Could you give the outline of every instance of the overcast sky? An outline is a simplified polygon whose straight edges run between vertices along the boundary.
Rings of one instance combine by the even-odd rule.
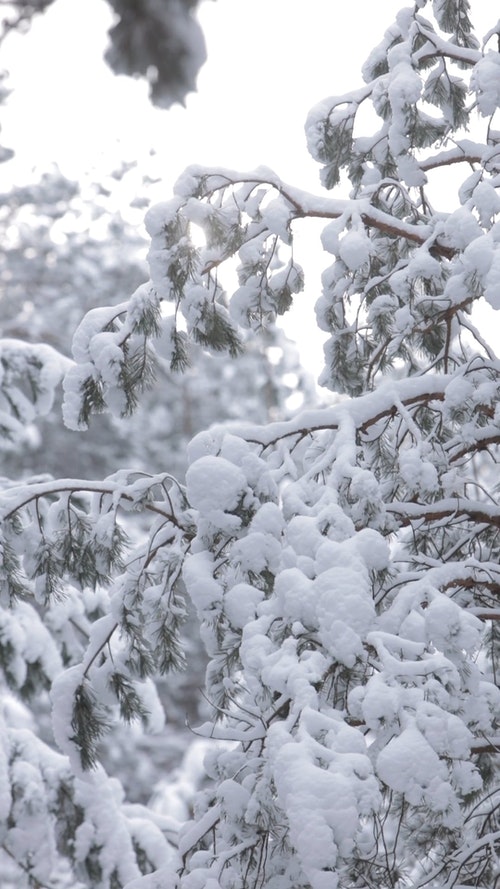
[[[207,41],[208,59],[199,77],[197,94],[189,95],[185,109],[178,106],[169,111],[155,111],[148,105],[146,84],[111,75],[102,59],[111,12],[104,0],[56,0],[46,14],[37,18],[29,35],[9,38],[2,53],[2,67],[10,71],[13,94],[2,115],[3,141],[14,146],[24,165],[42,165],[54,160],[72,176],[118,152],[128,158],[154,147],[165,160],[165,175],[173,176],[189,162],[214,163],[247,169],[262,163],[278,168],[285,179],[300,176],[317,184],[317,167],[306,152],[303,125],[310,106],[326,95],[341,93],[360,84],[359,69],[367,54],[389,24],[404,0],[384,0],[383,4],[367,0],[218,0],[201,3],[200,16]]]

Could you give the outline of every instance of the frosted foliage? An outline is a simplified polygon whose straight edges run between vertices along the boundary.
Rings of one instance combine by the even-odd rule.
[[[343,237],[339,247],[339,253],[343,261],[349,269],[354,270],[365,264],[369,260],[371,247],[369,239],[365,237],[362,233],[355,231],[350,231]]]
[[[416,729],[409,727],[402,732],[397,739],[390,742],[378,757],[377,768],[379,775],[386,784],[394,790],[404,793],[409,802],[416,806],[425,802],[433,802],[436,807],[440,806],[443,795],[441,791],[442,779],[445,773],[437,755],[427,743],[421,733]]]
[[[189,499],[193,506],[203,514],[210,513],[214,511],[230,512],[235,510],[246,489],[246,478],[242,471],[226,459],[207,456],[197,461],[188,471],[186,478]]]
[[[471,84],[476,93],[479,111],[485,116],[489,116],[495,113],[495,111],[500,103],[500,62],[497,52],[490,51],[479,61],[474,70],[473,76],[471,80]]]
[[[25,429],[37,416],[47,414],[52,407],[55,391],[68,367],[70,362],[49,346],[44,344],[31,344],[11,339],[0,339],[0,449],[7,450],[17,447],[25,438]]]
[[[334,394],[329,403],[261,424],[242,405],[190,440],[185,485],[172,474],[166,455],[160,472],[122,468],[101,481],[35,478],[24,484],[1,480],[0,663],[5,700],[0,725],[0,851],[18,887],[124,889],[439,889],[493,887],[499,879],[499,534],[500,363],[475,306],[485,299],[494,311],[500,304],[499,136],[492,118],[499,105],[495,22],[482,45],[472,31],[467,0],[420,0],[402,10],[364,64],[360,88],[322,100],[307,117],[307,139],[327,190],[339,186],[339,194],[307,194],[264,167],[248,172],[192,166],[177,181],[174,197],[147,211],[150,280],[117,305],[88,312],[74,334],[72,360],[8,343],[2,365],[5,424],[45,409],[59,374],[64,374],[66,422],[83,429],[95,413],[133,414],[158,369],[178,374],[192,358],[200,377],[191,392],[205,399],[209,365],[239,391],[226,356],[242,362],[253,338],[266,340],[304,285],[296,220],[323,218],[325,263],[316,311],[319,327],[328,334],[321,383]],[[204,715],[181,738],[155,688],[172,688],[181,669],[193,687],[203,680]],[[132,786],[164,770],[150,801],[130,804],[107,762]],[[462,178],[456,194],[439,190],[443,168]],[[168,745],[175,741],[185,758],[173,773],[166,764]],[[241,375],[263,401],[269,389],[251,370]],[[16,378],[33,366],[30,387]]]

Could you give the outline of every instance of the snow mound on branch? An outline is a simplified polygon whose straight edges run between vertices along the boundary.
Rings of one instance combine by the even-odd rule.
[[[243,472],[236,466],[224,458],[209,455],[202,457],[189,467],[186,477],[188,496],[191,505],[204,514],[219,510],[226,512],[231,512],[236,509],[247,488],[247,481]]]
[[[301,865],[313,889],[330,889],[338,885],[338,875],[334,872],[339,856],[348,857],[353,851],[360,828],[360,817],[377,808],[379,801],[378,787],[362,740],[357,732],[336,719],[307,708],[303,711],[297,735],[295,739],[278,726],[272,726],[269,732],[270,747],[274,749],[274,776],[279,799],[288,816],[292,843],[297,850]],[[324,768],[318,764],[319,759],[324,760]]]
[[[414,805],[422,804],[431,784],[437,777],[440,784],[446,774],[446,768],[419,730],[414,726],[409,726],[397,737],[392,739],[381,752],[377,759],[377,771],[382,781],[393,790],[404,794],[410,803]]]
[[[369,261],[372,250],[372,244],[362,230],[351,230],[340,240],[339,250],[340,256],[350,270],[354,271],[362,266]]]
[[[476,65],[471,78],[471,87],[476,90],[478,108],[481,114],[485,116],[493,115],[500,105],[500,56],[497,52],[489,51]]]
[[[437,595],[426,610],[425,622],[429,638],[438,649],[449,655],[456,651],[463,651],[472,652],[478,649],[480,645],[483,628],[480,620],[459,606],[445,595]]]
[[[363,651],[362,639],[375,620],[375,613],[369,585],[368,575],[360,559],[358,563],[339,565],[320,574],[313,583],[314,597],[317,603],[316,608],[319,637],[327,650],[341,663],[350,668],[354,666],[357,658],[362,657]]]

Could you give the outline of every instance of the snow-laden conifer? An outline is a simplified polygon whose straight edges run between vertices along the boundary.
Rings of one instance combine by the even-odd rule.
[[[172,367],[182,368],[192,343],[236,355],[245,329],[258,332],[289,308],[305,282],[294,244],[294,220],[317,216],[325,220],[323,290],[317,304],[318,325],[329,334],[321,383],[339,396],[328,407],[303,411],[286,421],[217,425],[191,440],[185,486],[167,473],[119,472],[101,482],[45,481],[5,488],[0,506],[3,523],[2,605],[5,610],[5,682],[22,695],[34,679],[52,686],[54,736],[61,752],[23,748],[22,775],[38,763],[27,793],[14,764],[15,729],[7,728],[0,763],[3,848],[32,882],[56,880],[19,829],[40,797],[48,843],[84,885],[202,889],[318,889],[495,886],[500,841],[498,768],[500,693],[497,682],[500,507],[497,494],[499,367],[493,339],[480,332],[476,309],[484,300],[497,310],[500,259],[498,221],[499,136],[494,119],[500,100],[495,23],[482,43],[474,34],[467,0],[422,0],[401,11],[363,67],[364,86],[321,101],[307,117],[307,140],[325,188],[338,188],[339,196],[307,194],[264,167],[250,173],[192,167],[179,179],[173,199],[148,211],[151,280],[125,304],[88,315],[74,338],[74,364],[66,375],[66,416],[82,426],[94,409],[130,412],[155,360],[155,337],[168,338]],[[194,730],[207,741],[206,782],[194,801],[192,817],[181,826],[142,808],[138,824],[99,765],[99,741],[116,718],[160,721],[150,679],[183,663],[180,631],[188,596],[197,611],[208,659],[205,693],[214,717]],[[454,205],[437,188],[442,171],[451,168],[463,172]],[[148,534],[127,542],[137,511],[150,520]],[[378,121],[367,134],[357,112],[371,103]],[[22,632],[31,607],[37,613],[38,642]],[[231,282],[236,257],[238,286],[225,290],[226,264]]]

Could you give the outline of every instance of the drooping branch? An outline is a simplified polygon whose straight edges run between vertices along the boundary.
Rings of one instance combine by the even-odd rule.
[[[484,145],[468,140],[461,140],[456,143],[455,148],[445,151],[441,151],[434,155],[432,155],[423,160],[419,161],[419,166],[421,170],[425,172],[445,166],[448,166],[460,163],[480,163],[484,153]]]
[[[493,609],[482,608],[474,609],[472,608],[468,610],[481,620],[486,621],[500,621],[500,609]],[[496,586],[495,592],[500,593],[500,586]]]
[[[266,448],[271,447],[280,440],[294,436],[301,438],[319,431],[338,428],[339,423],[347,411],[350,415],[357,429],[363,432],[384,418],[397,415],[400,403],[406,406],[443,400],[447,383],[451,381],[451,376],[435,374],[435,376],[417,377],[390,383],[384,383],[376,390],[351,401],[346,401],[329,407],[301,412],[291,420],[274,423],[263,426],[251,426],[240,424],[236,427],[237,432],[249,442],[261,445]]]
[[[308,218],[332,220],[345,216],[354,215],[360,217],[365,225],[395,237],[402,237],[417,245],[422,245],[432,239],[434,251],[445,258],[451,259],[457,251],[434,240],[434,232],[430,226],[421,222],[414,224],[393,216],[373,206],[368,198],[356,199],[338,199],[316,195],[285,183],[269,168],[258,168],[252,172],[240,172],[223,168],[205,168],[191,165],[185,172],[176,187],[181,195],[184,191],[184,180],[190,181],[194,178],[203,183],[202,196],[207,197],[232,185],[246,184],[254,187],[260,185],[269,186],[278,192],[290,204],[290,220]]]
[[[454,61],[466,64],[472,67],[480,61],[482,57],[482,53],[478,50],[468,47],[459,46],[441,37],[432,29],[425,27],[420,21],[419,28],[422,35],[429,41],[412,55],[413,62],[419,66],[423,67],[429,62],[438,57],[448,58]]]
[[[471,501],[458,496],[456,497],[438,501],[428,504],[415,503],[406,501],[399,503],[394,502],[387,505],[387,511],[399,517],[399,521],[402,527],[411,525],[414,521],[423,520],[427,522],[435,522],[447,518],[464,518],[473,522],[500,527],[500,506],[493,506],[477,501]]]
[[[162,508],[157,501],[153,502],[136,497],[124,485],[110,480],[98,481],[71,479],[60,480],[13,487],[3,492],[3,507],[0,519],[4,521],[11,519],[14,514],[29,504],[41,498],[55,496],[66,493],[73,494],[95,494],[104,496],[108,495],[118,501],[122,500],[129,504],[139,503],[144,509],[157,514],[168,520],[180,530],[186,530],[173,513]],[[152,486],[155,482],[152,477]]]
[[[452,452],[449,459],[451,464],[456,462],[466,455],[475,453],[486,450],[493,445],[500,444],[500,431],[493,432],[488,428],[478,430],[474,441],[468,442],[458,449]]]

